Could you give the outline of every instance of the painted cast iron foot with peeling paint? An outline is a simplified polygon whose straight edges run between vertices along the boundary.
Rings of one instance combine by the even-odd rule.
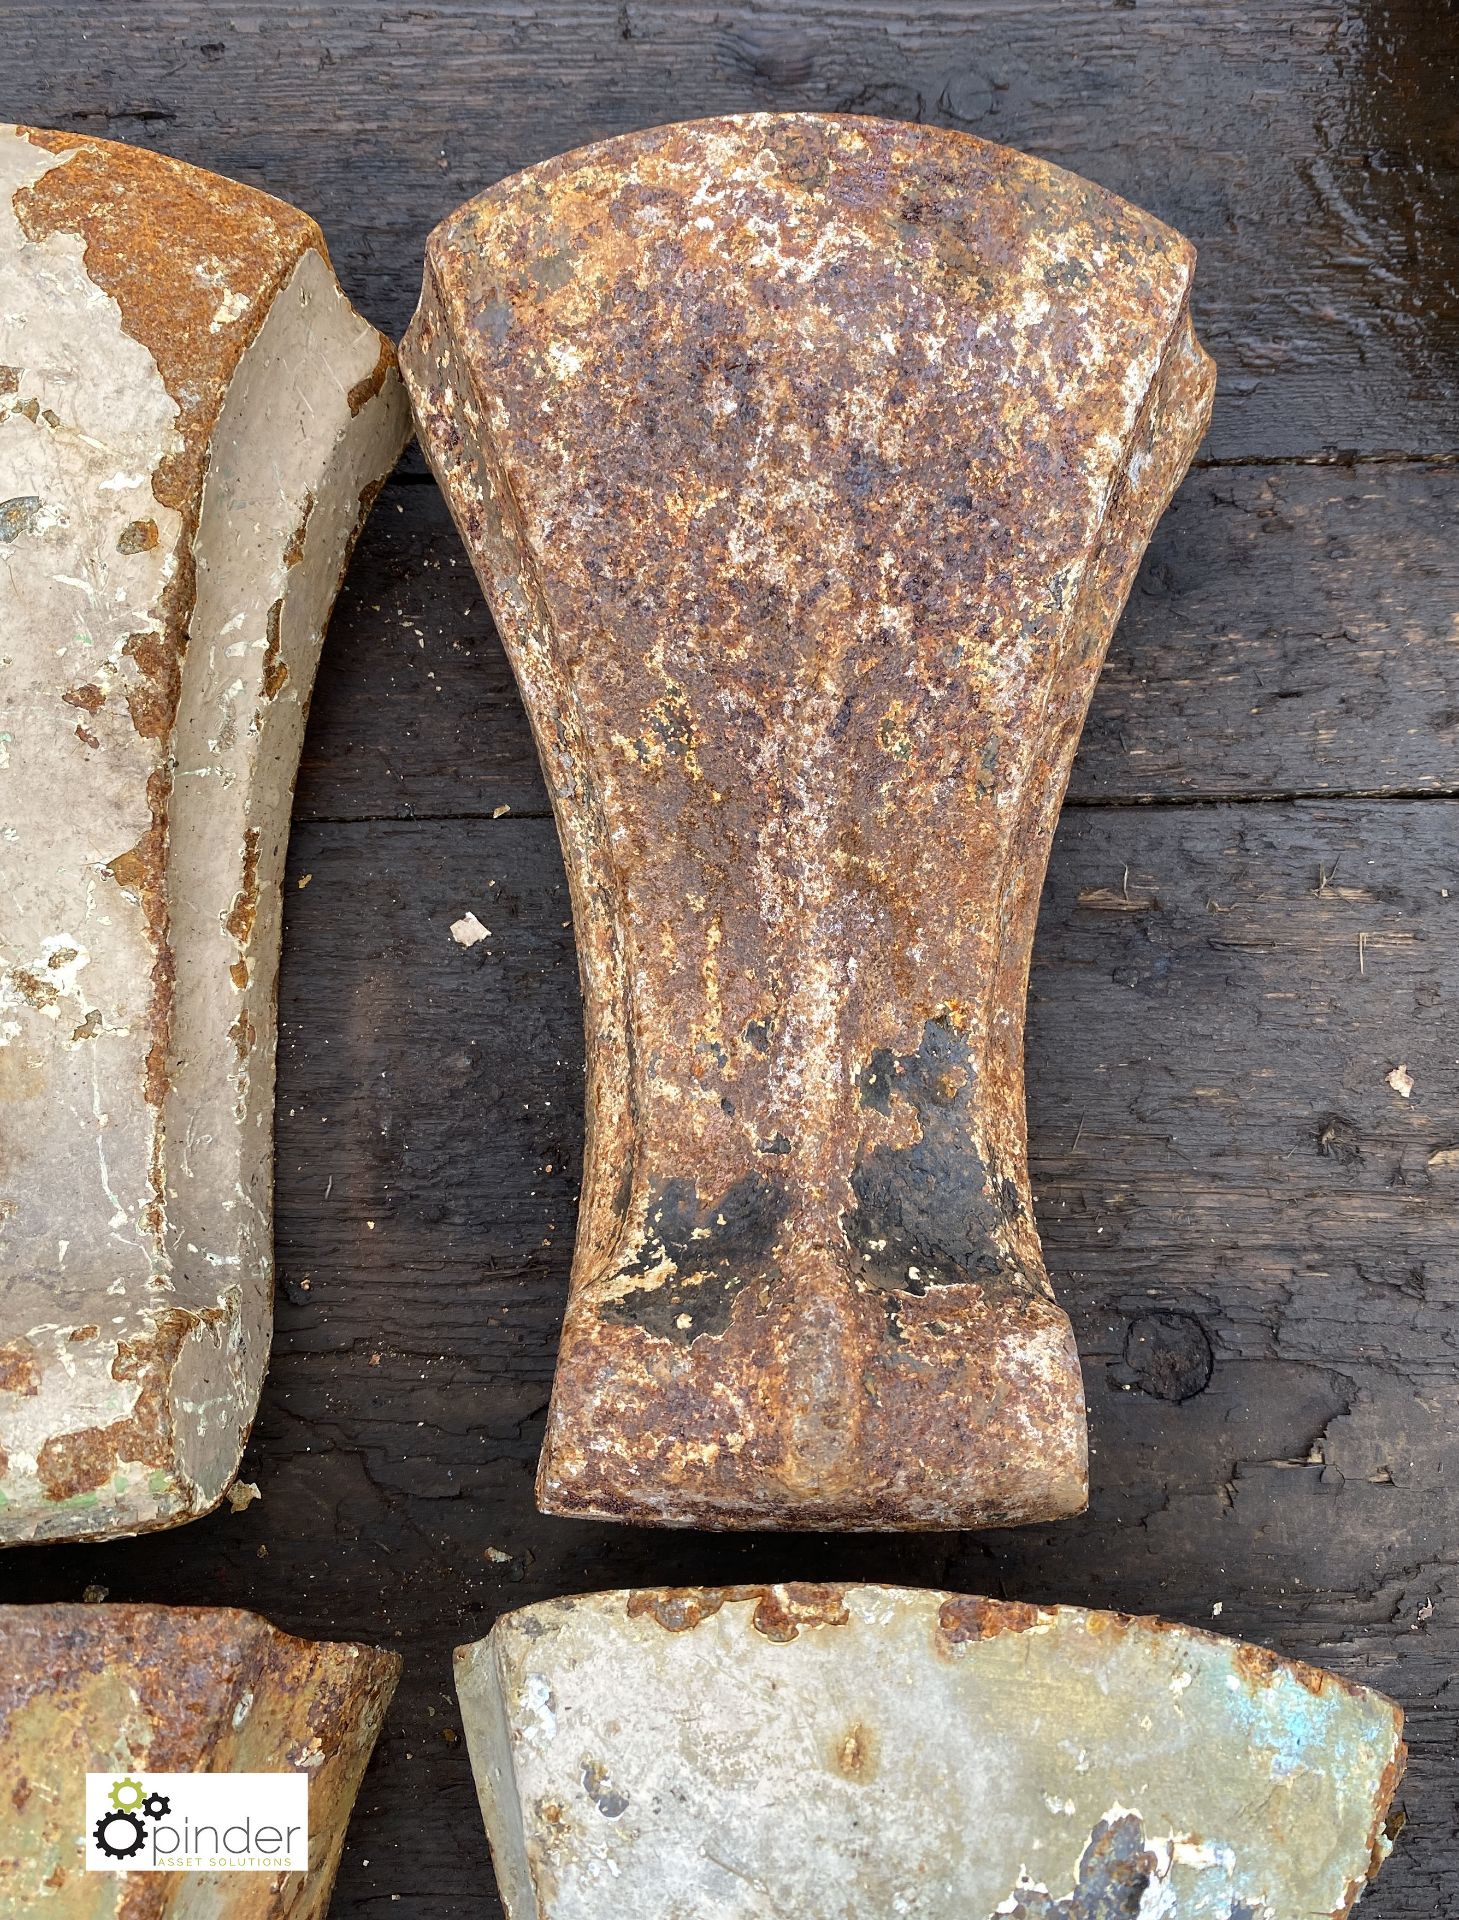
[[[0,1910],[9,1915],[45,1914],[57,1920],[155,1920],[184,1915],[213,1920],[321,1920],[326,1913],[352,1805],[402,1668],[398,1655],[363,1645],[304,1641],[287,1636],[256,1615],[231,1609],[103,1605],[0,1607],[0,1776],[6,1783],[6,1821],[0,1845]],[[136,1876],[86,1872],[83,1847],[85,1773],[151,1773],[303,1772],[309,1780],[310,1870],[307,1875],[194,1871]]]
[[[1204,433],[1214,378],[1188,319],[1193,250],[1172,230],[1082,179],[966,135],[868,119],[756,115],[637,133],[530,169],[468,203],[431,236],[421,304],[401,353],[421,437],[481,575],[537,735],[573,892],[589,1039],[588,1147],[574,1276],[538,1486],[547,1512],[708,1526],[962,1527],[1066,1516],[1086,1500],[1085,1413],[1073,1334],[1050,1289],[1033,1220],[1026,1162],[1022,1038],[1030,951],[1049,844],[1092,686],[1145,542]]]
[[[266,195],[149,152],[66,134],[0,128],[0,1034],[0,1542],[103,1536],[175,1524],[213,1507],[234,1475],[266,1366],[271,1314],[271,1145],[280,883],[301,737],[323,631],[355,534],[409,430],[392,347],[344,301],[314,222]]]
[[[1342,1920],[1388,1851],[1384,1818],[1404,1764],[1400,1711],[1377,1693],[1260,1649],[1154,1619],[882,1587],[795,1586],[623,1592],[557,1600],[503,1617],[486,1640],[458,1650],[456,1687],[507,1920],[661,1920],[688,1914],[696,1920],[850,1920],[894,1914],[949,1920]]]

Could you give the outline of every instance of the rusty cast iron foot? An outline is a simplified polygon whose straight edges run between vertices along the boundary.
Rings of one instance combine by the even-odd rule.
[[[1346,1915],[1390,1848],[1384,1818],[1404,1764],[1400,1711],[1380,1695],[1295,1660],[1156,1619],[884,1587],[794,1586],[608,1593],[553,1601],[504,1616],[485,1640],[458,1650],[455,1667],[465,1729],[507,1920],[661,1920],[691,1913],[698,1920],[846,1920],[909,1913],[926,1920],[1291,1920]]]
[[[1206,428],[1214,376],[1189,324],[1192,248],[1169,228],[1080,178],[966,135],[869,119],[755,115],[637,133],[531,168],[459,209],[430,239],[422,301],[401,353],[421,438],[480,572],[535,729],[568,867],[587,1006],[588,1142],[576,1260],[538,1489],[548,1512],[709,1526],[963,1527],[1065,1516],[1086,1500],[1085,1412],[1072,1330],[1052,1296],[1033,1220],[1026,1159],[1022,1039],[1029,957],[1048,848],[1089,696],[1142,549]]]
[[[0,1911],[9,1916],[49,1915],[54,1920],[155,1920],[184,1915],[217,1920],[321,1920],[327,1910],[350,1811],[402,1667],[398,1656],[366,1645],[295,1640],[252,1613],[220,1608],[173,1608],[138,1605],[0,1606],[0,1777],[6,1782],[4,1836],[0,1846]],[[86,1773],[121,1773],[145,1789],[147,1773],[296,1772],[308,1775],[309,1873],[283,1876],[231,1871],[101,1874],[84,1866],[84,1790]]]
[[[0,1062],[0,1543],[129,1533],[177,1523],[214,1506],[233,1477],[266,1367],[271,1311],[271,1144],[280,888],[294,777],[321,637],[350,545],[409,428],[391,346],[344,301],[314,222],[268,196],[153,153],[66,133],[0,127]]]

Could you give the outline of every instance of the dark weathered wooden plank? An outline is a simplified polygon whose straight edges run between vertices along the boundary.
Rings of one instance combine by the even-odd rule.
[[[1354,467],[1266,466],[1192,473],[1155,534],[1096,693],[1070,792],[1079,801],[1215,795],[1453,791],[1459,786],[1459,467],[1361,463]],[[491,814],[499,806],[537,815],[548,809],[529,730],[482,598],[437,491],[429,484],[389,488],[366,529],[337,609],[316,692],[297,807],[301,818]]]
[[[1095,1441],[1092,1508],[1083,1520],[1017,1534],[889,1539],[668,1534],[544,1520],[530,1499],[572,1234],[581,1123],[581,1036],[565,888],[548,820],[299,825],[288,892],[278,1138],[280,1296],[276,1355],[245,1474],[263,1488],[259,1505],[146,1541],[11,1554],[0,1567],[4,1597],[75,1598],[93,1581],[118,1597],[251,1603],[294,1630],[375,1636],[405,1653],[408,1674],[360,1805],[335,1912],[458,1920],[494,1911],[446,1663],[452,1643],[481,1634],[499,1609],[558,1592],[640,1582],[864,1575],[1151,1610],[1253,1636],[1392,1690],[1411,1711],[1410,1828],[1363,1912],[1377,1920],[1430,1920],[1459,1906],[1459,1758],[1450,1681],[1459,1652],[1456,1166],[1432,1158],[1459,1142],[1459,1067],[1446,1008],[1459,992],[1459,802],[1071,809],[1061,826],[1037,945],[1029,1035],[1033,1173],[1051,1268],[1081,1334]],[[448,924],[470,907],[492,933],[464,951]],[[1386,1082],[1401,1062],[1416,1083],[1406,1102]]]
[[[515,813],[546,814],[549,805],[524,711],[471,564],[433,480],[387,487],[363,532],[334,612],[313,700],[295,804],[295,819],[324,819],[488,816],[505,804]]]
[[[11,0],[5,14],[9,109],[34,120],[139,140],[274,190],[322,219],[346,285],[375,322],[400,332],[414,302],[424,231],[455,205],[507,172],[591,139],[664,120],[748,109],[842,110],[939,121],[1037,152],[1131,196],[1181,226],[1200,245],[1199,320],[1224,375],[1211,447],[1222,455],[1304,454],[1327,448],[1441,450],[1459,445],[1459,243],[1454,224],[1456,165],[1448,108],[1459,73],[1459,17],[1441,0],[1204,0],[1115,0],[945,0],[934,8],[861,0],[719,5],[710,0],[566,0],[534,8],[509,0],[446,0],[404,9],[369,0],[265,0],[236,11],[197,0],[136,0],[127,6]]]
[[[1459,783],[1459,468],[1363,462],[1351,467],[1270,466],[1193,472],[1161,522],[1143,565],[1098,686],[1070,790],[1077,800],[1313,793],[1453,792]]]

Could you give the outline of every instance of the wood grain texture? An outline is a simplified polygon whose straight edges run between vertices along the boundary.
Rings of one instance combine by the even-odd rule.
[[[398,8],[369,0],[265,0],[238,10],[190,0],[124,6],[6,0],[7,71],[30,120],[141,141],[273,190],[321,220],[347,290],[373,321],[398,335],[415,302],[424,233],[459,202],[517,168],[604,135],[670,120],[748,109],[844,110],[935,121],[1034,152],[1120,191],[1188,234],[1201,250],[1194,318],[1224,377],[1210,449],[1221,455],[1310,454],[1325,449],[1440,451],[1459,447],[1459,244],[1451,216],[1458,176],[1449,105],[1459,73],[1459,21],[1443,0],[1114,0],[945,0],[932,8],[864,0],[715,5],[713,0],[446,0]]]
[[[408,1669],[353,1822],[333,1911],[340,1920],[474,1920],[497,1912],[449,1678],[449,1651],[525,1600],[636,1582],[862,1577],[1154,1611],[1266,1641],[1392,1691],[1409,1711],[1408,1830],[1361,1911],[1365,1920],[1450,1920],[1459,1907],[1459,1495],[1456,1333],[1459,1077],[1454,1036],[1459,769],[1459,470],[1414,462],[1285,465],[1293,452],[1453,449],[1459,376],[1451,118],[1459,18],[1438,0],[1105,5],[559,5],[88,5],[7,0],[8,110],[154,143],[293,197],[323,219],[348,287],[377,322],[404,322],[427,224],[498,174],[594,134],[725,107],[838,104],[966,122],[1085,170],[1188,228],[1202,249],[1200,321],[1226,385],[1211,449],[1258,464],[1194,473],[1155,538],[1095,700],[1043,903],[1028,1030],[1035,1191],[1054,1284],[1076,1319],[1091,1392],[1095,1502],[1085,1519],[1024,1533],[923,1539],[669,1535],[542,1519],[530,1499],[571,1249],[581,1129],[582,1045],[566,890],[524,719],[464,555],[431,488],[392,486],[366,532],[327,646],[309,729],[288,884],[278,1109],[278,1315],[274,1361],[244,1472],[264,1498],[165,1538],[12,1554],[0,1562],[0,1599],[78,1599],[93,1582],[120,1599],[249,1604],[291,1631],[398,1646]],[[469,907],[492,938],[462,951],[447,929]],[[1406,1103],[1385,1078],[1402,1063],[1416,1083]]]

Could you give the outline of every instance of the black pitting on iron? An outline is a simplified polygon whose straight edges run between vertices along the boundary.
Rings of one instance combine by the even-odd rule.
[[[918,1051],[902,1057],[878,1048],[858,1078],[861,1105],[891,1118],[894,1100],[915,1111],[921,1138],[906,1148],[880,1143],[864,1154],[850,1177],[857,1207],[845,1217],[844,1231],[858,1255],[861,1277],[894,1292],[922,1294],[931,1286],[973,1283],[1002,1294],[1031,1292],[1030,1284],[1002,1251],[1001,1234],[1023,1212],[1015,1183],[987,1168],[972,1145],[972,1117],[977,1073],[967,1045],[946,1023],[927,1021]]]
[[[767,1260],[790,1202],[784,1185],[756,1171],[737,1181],[717,1202],[701,1205],[693,1180],[679,1176],[664,1183],[648,1208],[645,1239],[637,1252],[618,1269],[617,1279],[649,1274],[668,1261],[674,1269],[664,1280],[605,1303],[600,1311],[604,1320],[638,1327],[651,1334],[684,1344],[725,1332],[737,1292],[749,1281],[770,1278]]]
[[[1001,1905],[991,1920],[1137,1920],[1156,1869],[1156,1856],[1145,1848],[1142,1822],[1138,1814],[1123,1814],[1114,1820],[1097,1823],[1079,1864],[1077,1883],[1072,1893],[1060,1899],[1041,1889],[1014,1889],[1013,1906]]]

